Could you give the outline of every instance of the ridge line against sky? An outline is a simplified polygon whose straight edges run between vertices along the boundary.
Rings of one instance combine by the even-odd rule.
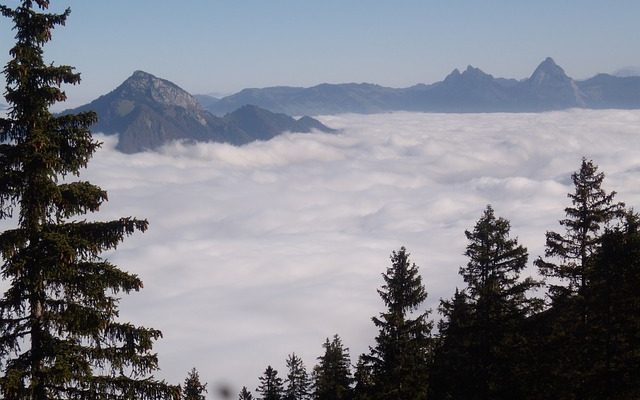
[[[621,0],[614,3],[586,0],[521,2],[503,1],[474,2],[470,1],[445,2],[428,0],[382,1],[340,1],[304,2],[292,0],[270,1],[213,1],[196,0],[179,4],[166,0],[121,0],[99,1],[64,0],[52,2],[52,11],[73,10],[66,26],[55,30],[52,43],[45,48],[46,60],[75,66],[84,78],[80,86],[67,89],[70,106],[83,104],[113,89],[138,69],[172,81],[191,93],[229,94],[248,87],[289,86],[311,86],[321,83],[369,82],[392,87],[403,87],[442,80],[454,68],[464,69],[468,63],[498,77],[522,79],[530,75],[541,61],[549,55],[573,78],[586,79],[600,72],[611,72],[624,67],[640,65],[640,54],[637,50],[640,39],[635,16],[640,15],[640,1]],[[8,51],[13,42],[9,20],[1,23],[0,62],[3,66],[9,58]],[[16,6],[17,0],[3,0],[3,5]]]

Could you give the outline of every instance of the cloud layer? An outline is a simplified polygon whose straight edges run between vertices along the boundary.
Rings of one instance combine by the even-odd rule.
[[[121,300],[122,318],[163,330],[164,338],[155,346],[161,357],[161,376],[178,383],[194,365],[213,390],[218,383],[230,383],[235,394],[242,384],[253,390],[267,363],[284,373],[284,361],[288,353],[297,352],[311,368],[325,338],[338,332],[351,351],[353,361],[372,344],[376,332],[369,318],[384,309],[376,293],[390,253],[405,244],[420,268],[429,293],[428,307],[435,308],[440,297],[449,297],[461,282],[456,271],[464,263],[465,229],[471,229],[486,205],[492,203],[498,215],[512,220],[512,231],[529,250],[531,260],[543,253],[544,231],[557,228],[571,188],[570,175],[578,166],[583,155],[594,160],[607,175],[604,186],[630,205],[640,205],[640,111],[600,111],[574,110],[539,114],[428,114],[406,113],[326,116],[319,119],[330,127],[343,129],[341,134],[287,134],[270,141],[235,147],[222,144],[169,145],[157,153],[126,155],[114,151],[115,141],[109,136],[83,176],[107,190],[111,200],[96,217],[102,219],[131,215],[150,219],[150,231],[132,237],[108,257],[125,269],[141,275],[146,289]]]

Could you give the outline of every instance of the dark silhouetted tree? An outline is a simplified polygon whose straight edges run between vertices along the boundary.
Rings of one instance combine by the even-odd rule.
[[[49,106],[66,99],[61,84],[78,84],[80,77],[71,66],[55,66],[43,60],[43,47],[51,38],[54,27],[65,23],[70,11],[60,14],[46,13],[49,0],[21,0],[15,8],[0,6],[1,15],[13,19],[16,41],[10,52],[11,58],[3,70],[6,80],[5,96],[9,106],[8,117],[0,119],[0,218],[8,218],[17,210],[17,227],[0,233],[0,251],[3,261],[1,272],[8,288],[0,300],[0,397],[4,399],[158,399],[179,396],[178,388],[153,379],[151,375],[158,367],[157,356],[151,352],[153,342],[162,335],[160,331],[117,321],[119,296],[142,288],[142,282],[137,276],[123,271],[99,256],[104,250],[114,249],[126,236],[147,229],[147,221],[129,218],[106,222],[87,222],[84,213],[97,211],[107,199],[106,192],[88,182],[74,180],[99,146],[92,138],[88,127],[96,121],[96,115],[90,112],[73,115],[54,116],[49,111]]]
[[[268,366],[261,377],[259,377],[260,384],[256,391],[261,395],[260,399],[265,400],[281,400],[283,397],[283,383],[282,379],[278,377],[278,371],[274,369],[270,366]]]
[[[185,379],[183,388],[182,389],[182,400],[205,400],[207,391],[206,386],[208,385],[201,383],[198,371],[194,367]]]
[[[461,366],[470,373],[460,381],[450,383],[464,387],[444,389],[440,393],[455,393],[462,398],[461,390],[470,395],[469,399],[506,399],[523,397],[523,382],[530,355],[522,331],[526,318],[540,308],[541,304],[539,300],[527,298],[527,292],[539,286],[539,282],[530,278],[520,279],[520,273],[527,266],[528,254],[526,248],[518,244],[517,239],[510,238],[510,223],[505,219],[495,217],[492,207],[488,206],[472,231],[464,231],[469,242],[465,254],[469,260],[466,266],[460,268],[460,273],[467,285],[464,293],[458,292],[451,303],[443,302],[442,307],[445,318],[441,330],[443,351],[448,352],[452,358],[450,362]]]
[[[253,396],[252,395],[244,385],[239,393],[238,400],[253,400]]]
[[[640,221],[638,215],[629,211],[621,225],[606,230],[600,239],[601,243],[593,257],[593,267],[588,271],[587,306],[590,311],[588,329],[586,333],[588,353],[588,367],[584,372],[585,398],[597,400],[612,399],[640,399],[640,289]]]
[[[600,235],[604,228],[615,219],[621,217],[624,212],[624,204],[613,202],[616,192],[606,193],[601,187],[605,173],[597,172],[598,167],[590,160],[583,158],[580,169],[571,176],[574,186],[574,192],[567,194],[573,204],[569,207],[565,208],[566,218],[558,222],[566,229],[564,235],[550,230],[546,235],[546,256],[560,259],[560,263],[547,262],[541,258],[535,261],[542,275],[566,282],[568,286],[550,285],[552,295],[557,296],[562,294],[579,293],[587,286],[587,275],[588,261],[598,248]]]
[[[476,395],[476,388],[472,385],[464,384],[470,380],[475,381],[474,375],[478,373],[471,349],[471,344],[474,340],[474,334],[473,329],[475,316],[474,311],[465,292],[457,289],[451,300],[441,300],[439,312],[444,318],[438,322],[439,337],[436,347],[433,366],[430,374],[429,399],[474,399]]]
[[[591,360],[593,354],[589,348],[588,337],[590,319],[589,278],[594,267],[593,257],[601,245],[601,236],[607,226],[613,225],[624,213],[624,203],[614,202],[615,192],[607,193],[602,189],[604,175],[593,162],[583,158],[580,169],[571,176],[575,192],[567,194],[571,201],[571,206],[565,208],[566,218],[559,222],[565,229],[564,234],[551,231],[546,233],[546,248],[545,255],[553,260],[536,259],[536,264],[541,274],[552,279],[549,289],[553,310],[548,313],[547,323],[550,333],[546,336],[543,353],[549,353],[553,350],[554,356],[539,364],[548,372],[547,377],[552,386],[557,387],[559,398],[588,397],[587,381],[592,369]]]
[[[289,355],[286,361],[286,365],[288,369],[288,373],[285,382],[285,391],[284,400],[301,400],[308,399],[310,395],[310,379],[302,359],[294,353]]]
[[[407,250],[403,247],[398,251],[391,254],[391,265],[382,275],[385,283],[378,292],[388,310],[371,319],[379,330],[375,347],[370,349],[371,354],[367,357],[372,367],[372,374],[375,397],[382,399],[415,400],[427,398],[429,368],[432,356],[431,322],[427,321],[428,309],[413,315],[427,298],[427,294],[416,265],[410,262]]]
[[[351,387],[353,380],[351,373],[349,350],[343,346],[342,342],[338,335],[335,335],[331,341],[327,338],[323,346],[325,350],[324,354],[318,358],[319,362],[314,368],[313,374],[314,394],[314,399],[321,400],[346,400],[351,399],[352,392]]]
[[[362,353],[356,365],[354,376],[355,385],[353,391],[353,396],[354,400],[373,400],[375,394],[374,390],[375,390],[373,378],[373,368],[367,356]]]

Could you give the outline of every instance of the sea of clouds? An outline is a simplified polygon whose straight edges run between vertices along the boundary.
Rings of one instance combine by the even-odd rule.
[[[122,298],[121,318],[163,330],[164,338],[157,343],[162,371],[157,375],[177,384],[193,366],[197,368],[214,393],[218,385],[227,384],[235,394],[242,385],[255,390],[258,377],[270,363],[284,376],[286,355],[295,351],[311,369],[321,352],[324,339],[338,333],[350,349],[353,363],[372,344],[376,333],[370,318],[384,309],[376,291],[382,283],[381,273],[389,266],[389,253],[405,245],[421,271],[429,296],[426,307],[436,309],[440,298],[448,298],[461,283],[457,269],[465,263],[465,229],[471,229],[488,203],[493,206],[497,215],[511,220],[513,235],[530,250],[530,262],[544,253],[544,231],[557,230],[572,187],[570,176],[584,156],[595,161],[606,174],[604,188],[618,191],[618,199],[638,208],[640,204],[640,111],[602,111],[574,110],[536,114],[440,114],[406,113],[325,116],[318,119],[341,133],[286,134],[269,141],[238,147],[223,144],[169,145],[156,152],[127,155],[114,151],[115,137],[99,137],[105,142],[82,177],[107,189],[110,200],[94,218],[107,219],[130,215],[149,219],[149,232],[135,235],[106,256],[124,269],[140,275],[146,286],[141,292]]]

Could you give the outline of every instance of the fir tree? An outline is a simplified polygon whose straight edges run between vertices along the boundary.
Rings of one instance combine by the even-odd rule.
[[[591,353],[588,342],[588,335],[590,320],[589,278],[594,266],[593,257],[601,246],[601,236],[605,228],[624,214],[624,204],[614,202],[615,192],[607,193],[601,187],[604,180],[604,175],[593,162],[583,158],[580,169],[571,176],[575,192],[567,194],[573,204],[565,209],[566,218],[559,222],[566,229],[564,234],[551,231],[546,234],[545,256],[557,259],[558,263],[541,259],[536,259],[536,265],[542,275],[553,279],[555,283],[549,285],[553,311],[549,313],[553,317],[548,320],[550,333],[547,337],[546,348],[556,349],[556,356],[546,366],[549,381],[554,381],[555,377],[560,377],[562,384],[558,391],[565,392],[568,398],[575,395],[581,398],[587,398],[587,381],[591,368]]]
[[[158,367],[157,356],[151,352],[153,342],[162,335],[160,331],[117,321],[119,295],[143,288],[138,276],[123,271],[99,256],[102,251],[115,248],[127,235],[146,230],[147,221],[127,218],[106,222],[88,222],[81,216],[88,212],[96,212],[107,199],[106,192],[88,182],[70,180],[83,169],[99,145],[92,137],[88,127],[97,120],[92,112],[54,117],[49,111],[49,106],[66,99],[61,84],[78,84],[80,77],[71,66],[54,66],[43,61],[43,46],[51,39],[54,26],[64,24],[70,13],[68,9],[61,14],[45,13],[49,0],[23,0],[14,8],[0,6],[2,15],[13,20],[17,40],[10,52],[12,58],[3,69],[6,80],[6,100],[10,106],[7,118],[0,119],[0,218],[8,218],[17,210],[17,227],[0,233],[0,253],[3,259],[1,273],[8,287],[0,301],[0,396],[4,399],[158,399],[178,396],[179,389],[153,379],[151,375]]]
[[[590,312],[588,329],[586,333],[586,345],[588,349],[588,367],[584,372],[585,399],[631,399],[640,398],[640,290],[640,216],[628,211],[623,224],[606,230],[601,237],[601,244],[594,256],[593,266],[588,275],[589,285],[587,289],[588,308]]]
[[[418,267],[409,261],[409,255],[403,246],[398,252],[393,252],[391,256],[391,266],[382,275],[385,283],[378,292],[388,310],[373,318],[373,322],[379,329],[375,347],[371,349],[371,353],[368,357],[373,369],[373,384],[376,397],[382,399],[417,400],[427,398],[428,374],[431,358],[432,343],[431,336],[432,323],[427,321],[428,311],[424,311],[415,316],[411,314],[418,310],[427,297],[427,293],[418,272]]]
[[[314,398],[318,400],[346,400],[351,399],[351,388],[352,380],[349,350],[343,346],[342,342],[337,333],[330,342],[328,337],[323,345],[325,351],[324,355],[318,357],[319,362],[314,368],[313,374],[314,388]]]
[[[472,389],[475,394],[474,398],[485,399],[494,399],[518,397],[520,374],[526,363],[527,355],[520,352],[526,349],[520,334],[525,319],[539,309],[540,301],[527,298],[527,292],[541,284],[530,278],[520,280],[520,272],[526,267],[528,256],[527,249],[517,243],[517,239],[510,238],[510,223],[505,219],[495,217],[492,207],[488,206],[472,231],[464,231],[469,243],[464,254],[470,259],[465,267],[460,268],[460,273],[467,284],[466,292],[472,309],[473,325],[469,327],[469,350],[471,358],[475,361],[473,373],[467,387]]]
[[[257,389],[257,392],[261,395],[260,400],[278,400],[282,399],[283,395],[283,383],[282,379],[277,376],[278,371],[274,369],[270,366],[268,366],[261,377],[259,377],[260,385]]]
[[[253,396],[252,395],[244,385],[239,393],[238,400],[253,400]]]
[[[373,378],[373,368],[369,360],[365,354],[361,354],[355,368],[354,378],[355,384],[353,391],[353,396],[354,400],[372,400],[374,397],[375,390]]]
[[[436,347],[432,369],[430,373],[429,399],[474,399],[477,394],[473,385],[466,384],[477,372],[474,367],[475,362],[471,349],[471,344],[473,340],[473,322],[475,318],[474,312],[466,293],[457,289],[451,300],[441,300],[439,312],[444,318],[438,322],[439,337]]]
[[[574,193],[568,193],[572,206],[565,208],[566,218],[558,222],[566,229],[564,235],[553,231],[546,232],[546,245],[545,256],[559,259],[561,263],[557,264],[539,259],[535,261],[542,275],[568,282],[567,286],[551,285],[551,294],[557,296],[562,294],[579,293],[587,287],[587,276],[588,260],[595,252],[599,246],[599,238],[602,231],[610,222],[624,214],[624,203],[613,203],[616,192],[606,193],[601,187],[604,177],[604,172],[597,173],[598,167],[590,160],[583,158],[580,169],[571,176],[574,186]]]
[[[307,371],[301,358],[294,353],[289,355],[286,361],[286,365],[288,369],[287,377],[285,381],[286,384],[284,400],[304,400],[309,398],[310,392],[310,380]]]
[[[206,396],[207,390],[206,388],[207,384],[202,384],[200,380],[198,371],[194,367],[185,379],[184,383],[184,387],[182,390],[182,400],[205,400]]]

